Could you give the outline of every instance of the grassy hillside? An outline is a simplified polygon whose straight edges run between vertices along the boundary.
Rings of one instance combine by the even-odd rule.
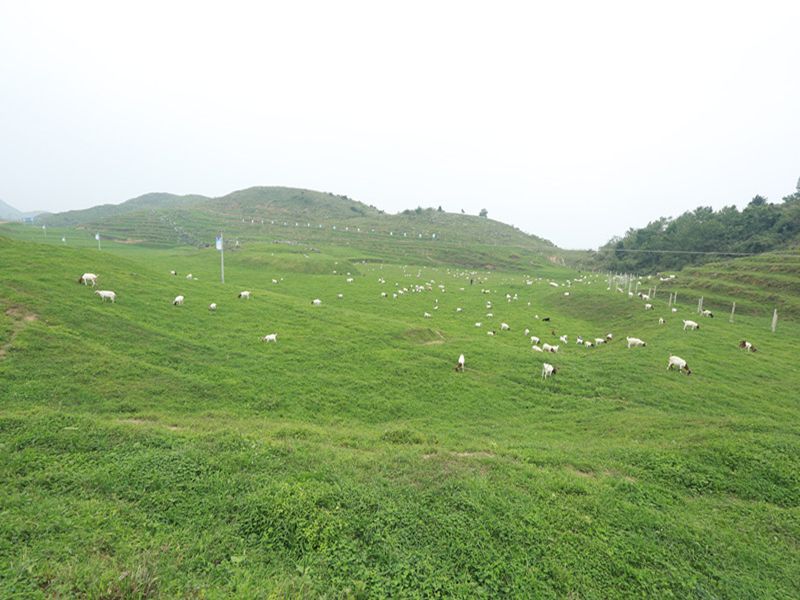
[[[695,305],[700,296],[704,296],[704,307],[718,311],[720,317],[730,313],[732,303],[736,301],[736,313],[753,315],[769,319],[777,307],[781,319],[788,317],[795,320],[800,316],[800,252],[782,252],[778,253],[765,253],[760,255],[716,262],[697,267],[687,267],[677,273],[674,281],[661,283],[659,288],[666,299],[671,291],[678,293],[680,298],[691,299]]]
[[[544,262],[523,273],[474,272],[441,264],[405,266],[402,240],[387,240],[378,259],[355,245],[248,243],[226,255],[226,285],[218,283],[218,253],[194,247],[160,248],[108,242],[100,253],[88,239],[36,241],[29,229],[4,226],[0,228],[0,572],[0,597],[487,597],[688,598],[797,597],[800,529],[800,409],[792,392],[800,382],[796,364],[797,325],[788,321],[772,336],[763,318],[744,315],[732,325],[723,319],[703,320],[701,331],[683,333],[675,316],[658,297],[654,313],[590,278],[567,285],[577,275]],[[100,274],[99,288],[116,290],[118,303],[103,303],[75,279],[86,270]],[[524,328],[554,344],[565,333],[570,341],[555,355],[532,353]],[[694,371],[690,377],[664,369],[670,352],[686,358]],[[576,347],[573,336],[602,337],[611,330],[615,341],[595,349]],[[545,355],[560,371],[548,382],[539,377]],[[735,347],[742,337],[754,341],[760,352],[746,355]],[[625,349],[625,334],[644,338],[647,348]],[[462,351],[467,357],[466,373],[454,373],[453,364]],[[263,344],[258,337],[277,331],[278,344]],[[236,299],[241,289],[252,290],[252,301]],[[186,295],[185,306],[171,306],[176,294]]]
[[[71,227],[87,233],[99,232],[110,239],[159,246],[189,245],[200,246],[213,242],[214,236],[221,231],[230,241],[288,240],[310,244],[336,243],[353,245],[368,250],[389,244],[393,248],[399,245],[398,239],[418,242],[409,247],[418,260],[427,261],[426,256],[452,253],[444,246],[451,245],[471,248],[475,245],[518,247],[521,253],[557,253],[558,249],[545,240],[524,233],[508,225],[481,217],[441,212],[430,209],[391,215],[343,196],[301,189],[274,187],[255,187],[212,199],[196,196],[177,197],[166,194],[150,194],[116,206],[108,205],[46,217],[41,221],[51,227]],[[480,262],[473,261],[472,266],[480,266]]]

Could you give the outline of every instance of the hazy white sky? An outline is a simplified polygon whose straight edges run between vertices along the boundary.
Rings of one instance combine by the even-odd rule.
[[[123,200],[151,191],[216,195],[255,185],[288,185],[341,193],[392,212],[421,205],[474,213],[486,206],[491,216],[568,247],[594,247],[633,226],[702,205],[743,205],[757,192],[774,201],[793,191],[800,173],[800,1],[690,2],[362,2],[30,2],[0,3],[0,198],[20,209],[58,211]]]

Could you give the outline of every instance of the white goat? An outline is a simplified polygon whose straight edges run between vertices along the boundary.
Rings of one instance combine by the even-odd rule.
[[[540,346],[536,345],[533,345],[532,348],[533,351],[539,352],[543,352],[543,350]]]
[[[679,371],[685,371],[686,375],[691,375],[691,371],[688,367],[687,362],[683,359],[677,356],[672,355],[669,358],[667,370],[671,370],[673,367],[677,367]]]
[[[238,298],[243,299],[248,299],[248,301],[251,297],[251,292],[249,291],[242,291],[238,294]]]
[[[423,317],[426,318],[431,318],[432,315],[430,313],[426,312],[425,311]]]
[[[176,296],[172,303],[175,306],[184,304],[184,297],[183,295],[179,295],[177,296]]]
[[[260,340],[267,343],[272,342],[277,343],[277,333],[273,333],[263,336]]]
[[[701,312],[701,316],[712,318],[713,318],[714,315],[713,315],[712,311],[706,309]]]
[[[539,344],[540,342],[540,338],[537,336],[531,336],[530,338],[531,342],[535,344]]]
[[[696,330],[700,328],[700,325],[696,322],[692,320],[683,320],[684,327],[683,328],[684,332],[687,328],[691,330]]]
[[[208,308],[210,312],[211,311],[216,311],[217,309],[217,304],[215,303],[211,303]]]
[[[455,371],[459,372],[463,372],[465,367],[465,358],[463,354],[460,354],[455,367]]]
[[[646,347],[646,343],[642,340],[638,338],[632,337],[626,337],[628,350],[632,347]]]
[[[108,300],[115,304],[116,296],[115,292],[106,290],[96,290],[95,294],[99,295],[103,301]]]
[[[506,323],[505,322],[501,322],[501,330],[503,331],[510,330],[510,326]]]
[[[653,310],[653,305],[649,303],[646,303],[644,306],[645,310]]]
[[[312,305],[316,306],[320,306],[322,303],[321,299],[320,299],[317,298],[312,300]]]
[[[660,325],[664,325],[665,323],[665,319],[662,317],[660,317],[658,323]]]
[[[552,365],[548,363],[543,363],[542,375],[542,379],[545,379],[551,376],[557,372],[557,369]]]
[[[94,288],[96,285],[97,275],[93,273],[85,273],[79,278],[78,282],[86,285],[91,284]]]
[[[563,344],[567,344],[567,335],[563,335],[559,337],[560,340]]]
[[[542,346],[543,351],[547,352],[556,353],[559,351],[559,345],[551,345],[547,343],[543,343]]]

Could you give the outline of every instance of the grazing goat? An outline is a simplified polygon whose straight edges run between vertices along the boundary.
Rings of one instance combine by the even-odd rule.
[[[540,346],[536,345],[533,345],[532,348],[533,351],[539,352],[543,352],[543,350]]]
[[[456,364],[455,369],[456,372],[463,372],[465,367],[465,358],[463,354],[460,354],[460,355]]]
[[[248,299],[248,301],[251,297],[251,292],[249,291],[242,291],[238,294],[238,298],[243,299]]]
[[[677,356],[671,355],[669,359],[667,370],[671,370],[673,367],[677,367],[679,371],[685,371],[686,375],[690,375],[691,371],[688,367],[687,362],[683,359]]]
[[[475,327],[479,327],[478,328],[482,326],[482,323],[480,322],[476,322],[475,325]]]
[[[320,306],[322,303],[321,299],[317,299],[319,298],[311,300],[313,301],[310,303],[315,306]]]
[[[662,317],[660,317],[658,323],[660,325],[664,325],[665,323],[665,319]]]
[[[531,336],[530,339],[532,343],[539,344],[540,342],[540,338],[537,336]]]
[[[545,379],[551,376],[557,372],[557,369],[552,365],[548,363],[543,363],[542,375],[542,379]]]
[[[583,343],[586,348],[590,348],[595,346],[594,345],[590,340],[587,340],[583,342]]]
[[[628,350],[632,347],[646,347],[646,342],[638,338],[632,337],[626,337]]]
[[[542,346],[543,351],[547,352],[556,353],[559,351],[559,345],[551,345],[547,343],[543,343]]]
[[[108,300],[115,304],[116,296],[115,292],[106,290],[96,290],[95,294],[99,295],[103,301]]]
[[[684,332],[688,327],[688,329],[695,330],[700,329],[700,325],[696,322],[692,320],[683,320],[684,327],[683,328]]]
[[[599,345],[607,343],[606,342],[605,338],[595,338],[594,343],[595,341],[595,345]]]
[[[739,343],[738,347],[747,351],[753,352],[757,351],[756,347],[750,342],[745,340],[743,340]]]
[[[530,330],[527,328],[525,328],[524,332],[524,336],[526,337],[530,334]]]
[[[217,304],[215,303],[211,303],[208,308],[210,312],[211,311],[216,311],[217,307]]]
[[[645,310],[653,310],[653,305],[649,303],[646,303],[644,306]]]
[[[488,331],[486,335],[493,336],[495,335],[495,331],[493,329],[492,331]]]
[[[193,275],[190,273],[186,275],[186,279],[191,280],[193,279]]]
[[[343,297],[344,297],[342,293],[338,293],[340,294],[337,294],[337,299],[343,299]]]
[[[701,312],[701,316],[712,318],[713,318],[714,315],[713,315],[712,311],[706,309]]]
[[[277,333],[273,333],[263,336],[260,340],[267,343],[272,342],[277,343]]]
[[[430,313],[426,312],[424,312],[424,318],[431,318],[432,315]]]
[[[184,303],[184,297],[183,295],[179,295],[174,298],[173,302],[172,302],[174,306],[183,305]]]
[[[563,335],[559,337],[560,340],[563,344],[567,344],[567,335]]]
[[[177,275],[177,271],[173,270],[171,270],[170,273],[170,275],[175,276]]]
[[[91,284],[94,288],[96,285],[97,275],[93,273],[85,273],[78,279],[78,283],[81,283],[85,285]]]
[[[501,322],[501,330],[503,331],[510,330],[510,326],[506,323],[505,322]]]

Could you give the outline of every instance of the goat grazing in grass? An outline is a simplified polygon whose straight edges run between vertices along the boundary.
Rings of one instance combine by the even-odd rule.
[[[78,283],[83,283],[81,284],[87,285],[91,284],[94,288],[96,285],[97,275],[93,273],[85,273],[78,279]]]
[[[672,355],[669,358],[667,370],[671,370],[674,366],[680,371],[686,372],[686,375],[690,375],[691,371],[688,366],[687,362],[683,359],[677,356]]]
[[[96,290],[95,294],[99,295],[103,301],[108,300],[115,304],[116,296],[115,292],[106,290]]]
[[[542,376],[541,374],[542,380],[552,376],[557,372],[557,368],[556,368],[551,364],[547,363],[543,363]]]

